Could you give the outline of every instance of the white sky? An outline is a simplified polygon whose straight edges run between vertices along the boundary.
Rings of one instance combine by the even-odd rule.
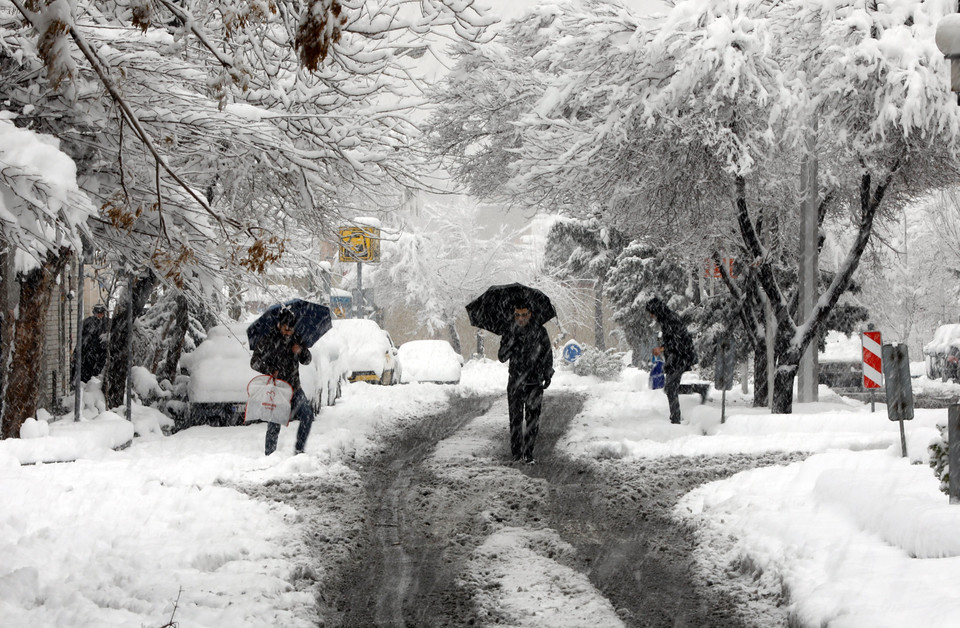
[[[8,626],[156,626],[168,621],[182,587],[175,621],[192,628],[232,626],[316,626],[318,619],[311,597],[292,588],[300,524],[289,506],[253,501],[228,484],[308,476],[334,484],[359,479],[343,461],[374,449],[378,435],[445,405],[448,393],[503,392],[507,376],[504,364],[471,361],[457,387],[417,384],[388,387],[351,384],[335,407],[325,408],[317,419],[304,456],[292,456],[296,424],[283,428],[277,453],[265,458],[262,453],[264,426],[195,427],[165,438],[158,429],[163,415],[137,406],[137,438],[122,452],[108,449],[130,439],[132,426],[111,412],[83,422],[30,422],[23,439],[0,441],[0,614]],[[663,392],[648,390],[646,373],[629,368],[618,382],[600,382],[560,370],[552,387],[587,395],[588,401],[560,447],[566,456],[620,460],[623,465],[638,465],[650,457],[803,450],[819,452],[801,463],[749,471],[703,486],[682,498],[675,515],[693,524],[702,543],[696,568],[722,578],[729,565],[752,561],[758,572],[756,586],[787,588],[791,612],[807,625],[853,628],[927,628],[956,626],[960,608],[960,507],[949,505],[928,465],[925,449],[946,417],[944,410],[921,410],[905,425],[910,459],[901,458],[897,423],[887,421],[884,410],[841,399],[823,387],[819,404],[796,404],[794,415],[776,416],[750,407],[736,391],[728,393],[727,422],[721,426],[718,396],[702,407],[694,395],[680,398],[687,425],[671,425]],[[583,576],[549,557],[573,551],[550,528],[522,529],[493,525],[490,535],[471,557],[464,577],[483,586],[479,604],[507,615],[512,626],[622,626],[611,605]],[[504,400],[441,444],[428,462],[439,473],[468,483],[471,464],[493,465],[504,479],[523,471],[499,464],[508,435]],[[960,386],[914,379],[914,387],[960,390]],[[21,464],[77,457],[67,464]]]

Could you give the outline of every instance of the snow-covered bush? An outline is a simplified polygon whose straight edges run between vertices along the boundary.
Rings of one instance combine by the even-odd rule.
[[[573,370],[577,375],[586,376],[594,376],[606,381],[617,379],[624,368],[623,353],[612,349],[603,351],[588,345],[573,365]]]
[[[942,492],[949,495],[949,476],[948,454],[949,450],[947,432],[947,426],[939,424],[937,426],[940,432],[940,439],[929,446],[929,450],[931,454],[929,465],[933,468],[936,477],[940,480],[940,488]]]

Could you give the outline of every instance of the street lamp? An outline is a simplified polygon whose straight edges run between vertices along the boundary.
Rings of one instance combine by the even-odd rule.
[[[944,17],[938,24],[935,35],[935,43],[944,56],[951,61],[951,91],[960,93],[960,13],[954,13]],[[958,104],[960,104],[960,96],[958,96]]]

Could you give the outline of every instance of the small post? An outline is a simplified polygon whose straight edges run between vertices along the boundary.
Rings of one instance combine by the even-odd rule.
[[[901,441],[902,457],[907,457],[907,448],[906,444],[905,435],[904,420],[900,418],[899,422],[899,426]]]
[[[357,264],[357,301],[355,305],[356,318],[364,318],[364,304],[362,278],[362,262],[358,261]]]
[[[126,349],[127,367],[126,392],[126,419],[132,422],[132,391],[133,377],[132,373],[133,363],[133,333],[134,327],[133,306],[135,275],[131,271],[129,282],[129,296],[127,306],[127,345]]]
[[[82,360],[82,337],[84,290],[84,255],[82,252],[78,257],[77,313],[77,333],[74,357],[74,388],[75,392],[74,409],[74,421],[79,423],[81,414],[82,402],[81,364]]]
[[[871,412],[875,412],[875,389],[870,389],[870,400]]]
[[[721,424],[725,423],[725,397],[726,391],[732,389],[733,385],[733,377],[736,366],[736,353],[734,345],[729,335],[725,335],[718,341],[715,363],[714,386],[722,391],[721,400]]]
[[[484,342],[482,330],[478,328],[476,334],[476,345],[477,349],[476,352],[478,358],[484,358]]]
[[[960,405],[954,404],[948,408],[948,462],[949,476],[949,494],[950,504],[955,504],[960,505]]]

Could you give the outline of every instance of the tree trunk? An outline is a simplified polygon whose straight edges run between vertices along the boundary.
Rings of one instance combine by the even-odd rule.
[[[165,356],[156,373],[158,381],[168,380],[172,383],[176,379],[177,369],[182,352],[189,323],[189,305],[187,299],[182,293],[178,293],[175,298],[174,320],[168,332],[168,337],[161,340],[167,349]]]
[[[448,320],[447,327],[451,344],[456,353],[462,355],[462,346],[460,336],[456,326],[455,322],[449,322]]]
[[[605,340],[605,335],[603,319],[603,298],[604,282],[599,278],[595,283],[594,308],[594,315],[595,347],[601,351],[606,351]]]
[[[768,405],[769,400],[768,396],[769,394],[766,347],[763,343],[755,345],[753,354],[754,368],[754,388],[753,407],[764,407]]]
[[[228,292],[227,303],[227,315],[231,320],[238,321],[242,319],[244,314],[243,307],[243,294],[239,279],[228,279],[226,283]]]
[[[840,297],[847,288],[871,235],[875,217],[886,192],[897,170],[896,164],[874,188],[871,175],[866,173],[861,176],[860,191],[860,222],[855,240],[829,286],[824,292],[808,318],[799,327],[774,276],[772,266],[758,237],[747,208],[746,183],[743,177],[736,177],[736,194],[737,218],[742,238],[747,249],[755,258],[763,260],[758,267],[758,277],[762,288],[774,310],[777,329],[777,369],[775,374],[772,413],[792,413],[793,384],[801,357],[806,347],[816,336],[820,327],[830,314]],[[788,338],[789,345],[785,350],[781,348]]]
[[[799,359],[797,358],[795,363],[781,365],[777,367],[774,378],[773,403],[771,410],[772,414],[792,414],[793,387],[798,368]]]
[[[13,338],[10,366],[5,373],[7,383],[3,398],[3,438],[17,438],[23,421],[27,418],[36,416],[43,379],[41,372],[44,354],[46,313],[51,299],[51,287],[56,276],[60,273],[69,257],[69,252],[64,249],[58,255],[49,254],[41,267],[19,275],[20,290],[17,322]]]
[[[14,265],[14,257],[8,244],[4,241],[4,247],[0,255],[0,365],[6,365],[10,363],[10,355],[12,351],[15,323],[14,313],[16,309],[18,294],[18,285],[15,280]],[[6,368],[0,368],[0,438],[5,438],[6,430],[2,427],[5,425],[4,400],[7,381]]]
[[[125,288],[110,323],[110,331],[108,345],[108,357],[104,375],[104,392],[107,408],[116,408],[124,403],[128,370],[127,362],[128,314],[132,304],[134,321],[141,314],[157,283],[156,275],[148,269],[136,277],[133,282],[132,291],[129,282]]]

